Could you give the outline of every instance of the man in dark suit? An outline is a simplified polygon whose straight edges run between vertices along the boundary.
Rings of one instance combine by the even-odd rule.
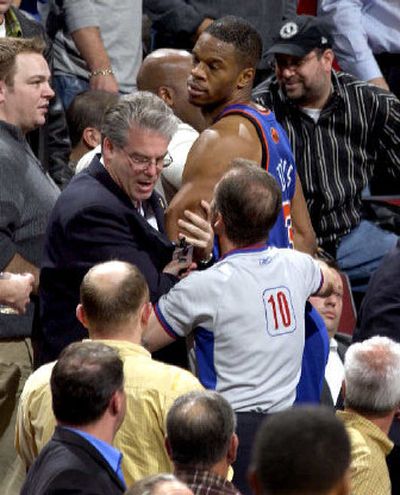
[[[123,387],[124,381],[123,364],[116,350],[97,342],[74,343],[66,348],[53,369],[51,377],[51,387],[53,411],[57,421],[57,427],[51,440],[44,448],[29,471],[21,494],[49,495],[59,493],[119,495],[126,489],[121,469],[122,454],[111,445],[125,415],[126,399]]]
[[[310,298],[310,302],[319,313],[324,321],[329,337],[330,347],[327,365],[325,371],[325,377],[321,397],[321,403],[330,406],[342,407],[344,398],[342,389],[342,385],[344,377],[344,358],[347,350],[351,343],[351,336],[343,333],[338,333],[338,329],[343,307],[343,283],[337,265],[330,261],[329,266],[333,267],[334,279],[334,291],[327,297],[321,297],[315,296]]]
[[[130,262],[138,267],[146,278],[150,291],[150,298],[153,303],[175,284],[182,270],[191,264],[171,260],[174,246],[167,238],[164,231],[163,202],[154,189],[163,168],[172,162],[166,149],[177,128],[176,118],[170,108],[156,95],[144,91],[123,97],[105,113],[102,130],[102,156],[96,156],[86,171],[77,175],[63,192],[52,213],[48,226],[41,272],[41,307],[42,329],[34,336],[36,365],[56,359],[63,348],[71,342],[87,337],[87,332],[75,317],[75,309],[79,301],[79,287],[85,273],[95,264],[113,259]],[[190,215],[198,234],[187,236],[187,240],[199,248],[200,258],[208,256],[212,242],[211,227],[201,217]]]

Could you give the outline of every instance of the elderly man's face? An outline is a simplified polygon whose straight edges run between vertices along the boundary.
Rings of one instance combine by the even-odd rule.
[[[163,162],[166,155],[169,142],[168,138],[153,130],[141,128],[137,126],[134,126],[128,130],[125,147],[119,148],[106,137],[103,144],[103,151],[104,163],[112,178],[117,184],[130,198],[134,203],[143,201],[149,198],[153,192],[154,188],[163,168]]]

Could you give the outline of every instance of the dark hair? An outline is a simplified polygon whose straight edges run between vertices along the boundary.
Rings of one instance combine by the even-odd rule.
[[[125,321],[137,313],[143,303],[149,299],[149,290],[145,279],[139,269],[130,263],[119,261],[110,261],[96,265],[89,270],[83,279],[80,288],[80,300],[82,304],[87,318],[90,324],[96,327],[97,330],[104,328],[111,329],[112,325],[118,324]],[[104,284],[96,280],[96,275],[101,273],[102,269],[106,271],[110,284]],[[115,274],[113,278],[113,269],[115,269]]]
[[[213,210],[221,213],[224,223],[227,237],[238,247],[260,242],[267,237],[269,231],[276,221],[282,202],[281,191],[275,179],[254,161],[238,158],[231,161],[232,168],[225,174],[217,185],[214,193]]]
[[[218,392],[206,391],[194,391],[177,398],[168,413],[166,422],[167,436],[171,450],[171,457],[174,463],[181,465],[192,465],[200,468],[207,469],[211,467],[226,455],[232,435],[235,431],[236,423],[235,415],[229,403]]]
[[[108,107],[118,102],[119,95],[105,91],[97,90],[88,90],[77,95],[73,100],[66,111],[66,117],[71,143],[72,148],[78,145],[82,137],[85,128],[90,127],[96,128],[100,132],[104,114]]]
[[[248,22],[242,18],[234,16],[226,16],[214,21],[205,31],[212,36],[226,43],[231,44],[235,47],[237,61],[244,67],[250,66],[256,68],[262,56],[262,39],[258,31]]]
[[[89,424],[101,418],[115,392],[123,388],[123,364],[116,350],[104,344],[97,342],[80,342],[69,345],[61,354],[52,371],[50,382],[51,387],[53,411],[57,420],[65,424],[73,426],[81,426]]]
[[[44,55],[43,54],[45,47],[45,43],[43,39],[38,37],[32,38],[20,38],[7,37],[3,38],[0,38],[0,80],[4,81],[9,86],[13,86],[16,67],[16,59],[17,55],[24,53]]]
[[[324,494],[333,488],[345,474],[350,464],[350,443],[344,425],[335,415],[334,411],[326,407],[309,406],[298,407],[272,415],[264,421],[257,434],[253,450],[252,466],[261,485],[263,493],[270,495],[311,495]]]

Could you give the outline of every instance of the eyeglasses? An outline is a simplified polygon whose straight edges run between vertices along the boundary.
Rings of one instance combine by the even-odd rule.
[[[281,70],[287,69],[295,71],[299,69],[305,65],[310,61],[315,58],[319,58],[319,54],[314,51],[309,55],[302,57],[281,56],[277,55],[275,58],[275,61],[272,62],[273,68],[277,68]]]
[[[149,167],[150,167],[152,163],[155,163],[157,169],[160,170],[169,166],[172,164],[173,160],[172,156],[167,152],[164,156],[160,157],[149,157],[133,153],[128,153],[124,148],[120,148],[124,153],[128,159],[131,164],[137,169],[141,169],[143,171]]]

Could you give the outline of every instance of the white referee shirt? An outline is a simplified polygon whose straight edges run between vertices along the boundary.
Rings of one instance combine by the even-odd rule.
[[[216,264],[205,271],[193,273],[173,287],[169,293],[161,297],[155,308],[156,313],[165,330],[174,338],[187,336],[193,332],[197,375],[206,388],[217,390],[228,400],[236,411],[276,412],[290,407],[295,400],[296,388],[300,376],[304,339],[304,313],[306,300],[322,285],[322,275],[319,265],[308,255],[289,249],[278,249],[259,245],[230,252]]]

